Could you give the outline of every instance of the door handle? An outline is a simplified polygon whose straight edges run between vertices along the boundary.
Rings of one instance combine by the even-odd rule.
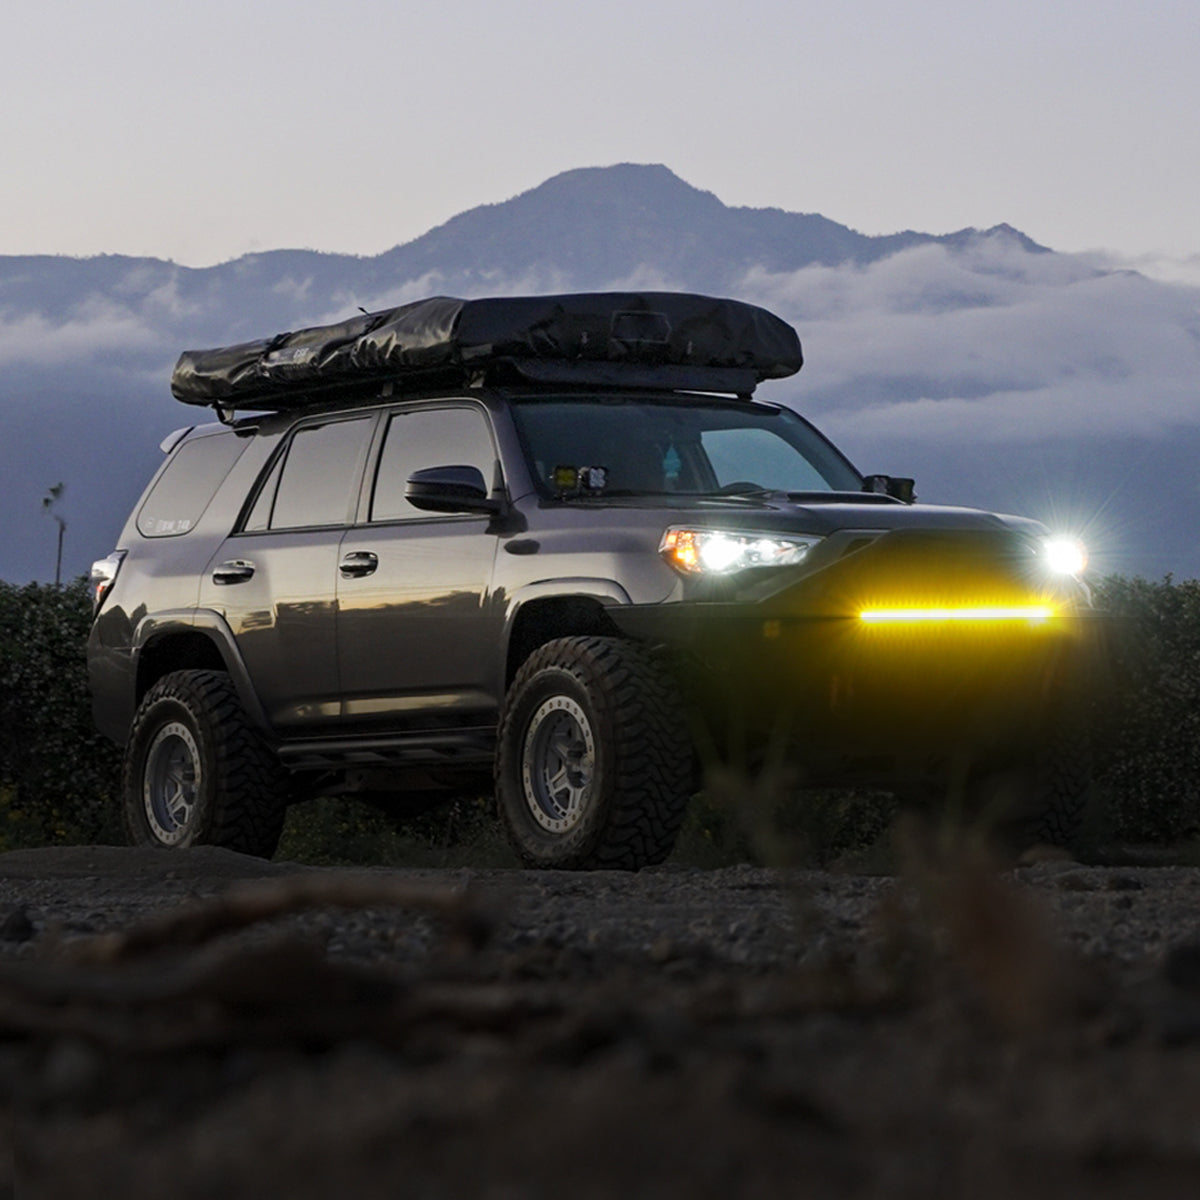
[[[339,569],[343,578],[354,578],[363,577],[371,574],[378,568],[378,558],[376,554],[366,551],[349,552],[344,555],[339,565]]]
[[[220,585],[235,584],[249,580],[255,573],[255,564],[247,560],[230,560],[220,564],[213,570],[212,577],[214,583]]]

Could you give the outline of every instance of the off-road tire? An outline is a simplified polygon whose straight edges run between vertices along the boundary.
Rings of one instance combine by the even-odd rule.
[[[151,687],[137,710],[125,752],[123,795],[125,829],[133,845],[165,846],[216,845],[268,859],[278,846],[286,808],[286,773],[245,714],[231,678],[223,672],[187,669],[166,675]]]
[[[537,649],[521,667],[510,687],[500,726],[496,771],[497,799],[503,827],[516,854],[530,867],[570,869],[636,869],[661,862],[671,852],[696,781],[695,756],[675,681],[650,652],[636,644],[611,637],[581,636],[556,639]],[[562,761],[560,803],[548,799],[550,767]],[[574,783],[565,782],[570,770],[552,746],[564,747],[574,737]]]

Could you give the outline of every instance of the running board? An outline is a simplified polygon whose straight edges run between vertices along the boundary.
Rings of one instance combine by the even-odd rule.
[[[491,765],[495,756],[496,732],[492,727],[443,730],[429,730],[356,738],[318,739],[285,743],[277,749],[281,760],[290,770],[301,770],[380,766],[448,766]]]

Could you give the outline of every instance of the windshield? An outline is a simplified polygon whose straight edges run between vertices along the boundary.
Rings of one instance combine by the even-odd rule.
[[[591,467],[589,490],[612,494],[736,495],[764,491],[860,491],[863,480],[839,452],[805,421],[787,409],[712,401],[617,396],[592,398],[538,398],[513,401],[514,418],[540,492],[552,496],[571,490],[570,478]]]

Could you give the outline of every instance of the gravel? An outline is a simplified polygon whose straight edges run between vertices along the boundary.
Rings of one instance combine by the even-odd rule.
[[[880,902],[898,888],[897,879],[811,870],[777,870],[740,865],[714,871],[668,866],[632,873],[456,869],[358,870],[354,875],[473,890],[497,922],[495,941],[501,949],[545,945],[604,956],[639,958],[691,954],[719,963],[758,970],[795,966],[853,952],[869,932]],[[266,862],[217,848],[201,847],[181,852],[115,847],[22,850],[0,855],[0,957],[36,955],[46,937],[56,941],[124,929],[183,904],[219,894],[235,882],[340,872],[292,864]],[[1095,867],[1053,860],[1006,873],[1008,881],[1035,898],[1056,937],[1086,958],[1151,971],[1175,945],[1200,941],[1200,867]],[[385,910],[331,912],[297,921],[328,933],[330,954],[367,963],[424,953],[434,935],[427,923],[411,943],[398,936],[396,914]]]
[[[0,854],[0,1146],[12,1144],[8,1177],[0,1153],[0,1196],[108,1196],[393,1195],[432,1196],[635,1196],[792,1194],[798,1177],[816,1194],[856,1196],[1170,1196],[1195,1193],[1200,1167],[1200,868],[1046,861],[999,873],[970,853],[915,855],[902,877],[740,867],[576,874],[509,870],[326,871],[204,848],[170,852],[87,846]],[[248,887],[310,897],[285,915],[137,948],[127,935],[187,908],[212,913]],[[313,891],[352,882],[357,900],[345,907],[310,903]],[[404,891],[405,903],[361,902],[390,887]]]

